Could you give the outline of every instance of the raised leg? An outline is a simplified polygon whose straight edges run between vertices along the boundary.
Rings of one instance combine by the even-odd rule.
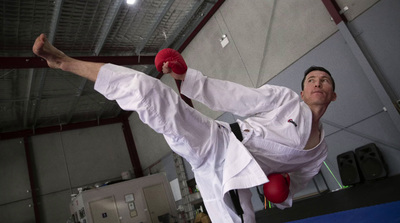
[[[36,40],[33,46],[32,50],[37,56],[41,57],[46,60],[48,65],[52,68],[59,69],[73,73],[88,79],[94,82],[97,78],[97,75],[100,69],[100,67],[104,65],[104,63],[89,62],[85,61],[77,60],[68,56],[61,51],[56,48],[49,42],[44,34],[41,34]]]

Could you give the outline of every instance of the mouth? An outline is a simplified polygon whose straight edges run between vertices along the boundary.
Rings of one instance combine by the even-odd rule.
[[[313,91],[312,94],[323,94],[323,92],[321,91]]]

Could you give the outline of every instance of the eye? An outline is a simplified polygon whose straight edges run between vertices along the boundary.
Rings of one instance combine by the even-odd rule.
[[[330,80],[328,79],[324,79],[321,81],[328,83],[330,83]]]

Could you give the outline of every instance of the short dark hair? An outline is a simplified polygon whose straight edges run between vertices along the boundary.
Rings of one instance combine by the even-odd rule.
[[[335,82],[331,74],[328,70],[323,67],[315,66],[311,66],[311,67],[307,69],[304,73],[304,75],[303,79],[301,83],[302,90],[304,90],[304,84],[306,77],[310,72],[315,71],[321,71],[326,73],[331,77],[332,81],[333,92],[334,90],[335,92]]]

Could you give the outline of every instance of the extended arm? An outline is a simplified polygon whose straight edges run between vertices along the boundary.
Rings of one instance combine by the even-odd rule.
[[[192,99],[196,100],[206,105],[211,109],[220,111],[229,112],[243,117],[271,110],[281,105],[286,101],[297,97],[295,93],[289,89],[283,87],[270,85],[265,85],[258,89],[246,87],[239,84],[227,81],[210,78],[202,75],[200,71],[188,69],[184,80],[181,87],[181,93]]]
[[[302,190],[307,187],[308,183],[312,180],[315,175],[317,175],[319,171],[321,166],[319,164],[319,166],[315,168],[310,171],[310,170],[303,169],[297,172],[289,173],[290,177],[290,192],[288,197],[284,202],[279,204],[275,204],[278,208],[282,209],[287,208],[292,206],[293,200],[294,195]]]
[[[208,78],[202,75],[201,72],[191,69],[187,69],[186,63],[180,53],[172,49],[167,48],[160,51],[156,56],[155,63],[157,70],[165,74],[169,72],[174,79],[183,81],[180,87],[182,94],[190,98],[198,101],[204,104],[214,110],[229,112],[243,117],[271,110],[281,105],[285,101],[292,99],[298,95],[286,88],[268,85],[265,85],[258,89],[250,88],[231,82]]]

